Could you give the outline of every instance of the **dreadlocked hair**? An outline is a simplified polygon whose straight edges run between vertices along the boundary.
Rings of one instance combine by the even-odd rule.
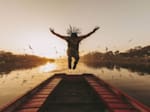
[[[79,28],[75,27],[72,27],[71,24],[67,30],[67,34],[70,35],[73,33],[80,34],[81,34],[81,32]]]

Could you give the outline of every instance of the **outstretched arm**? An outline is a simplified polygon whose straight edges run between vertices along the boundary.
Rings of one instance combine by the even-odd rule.
[[[94,31],[96,31],[100,28],[98,27],[96,27],[93,29],[94,30],[89,33],[85,35],[80,36],[81,39],[83,39],[88,37],[92,34],[96,32]]]
[[[59,34],[54,31],[54,29],[50,28],[50,30],[49,28],[50,32],[58,37],[60,37],[62,39],[66,40],[68,36],[64,36]]]

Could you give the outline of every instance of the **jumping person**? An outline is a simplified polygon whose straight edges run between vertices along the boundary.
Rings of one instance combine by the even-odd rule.
[[[79,44],[81,41],[82,40],[88,37],[92,34],[99,29],[99,27],[95,27],[91,32],[85,35],[78,36],[80,30],[79,29],[70,27],[70,29],[68,31],[69,36],[64,36],[57,33],[51,28],[50,29],[51,33],[64,40],[67,41],[68,47],[67,51],[68,59],[68,68],[70,69],[72,68],[71,64],[72,62],[72,58],[73,58],[75,59],[73,67],[73,69],[75,69],[77,64],[79,60]]]

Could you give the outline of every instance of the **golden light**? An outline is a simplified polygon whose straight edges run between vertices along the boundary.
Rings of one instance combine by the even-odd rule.
[[[49,72],[56,69],[57,68],[56,64],[52,63],[48,63],[45,65],[40,67],[40,71],[41,73],[45,72]]]
[[[43,38],[45,39],[38,37],[40,38],[31,38],[31,39],[28,46],[27,47],[26,53],[30,53],[31,54],[40,56],[44,57],[53,58],[57,58],[61,56],[64,56],[66,53],[66,46],[64,41],[54,37],[47,38]]]

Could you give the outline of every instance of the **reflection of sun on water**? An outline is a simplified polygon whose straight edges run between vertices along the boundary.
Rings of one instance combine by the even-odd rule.
[[[49,72],[57,68],[56,64],[52,63],[48,63],[45,65],[40,67],[40,72]]]

